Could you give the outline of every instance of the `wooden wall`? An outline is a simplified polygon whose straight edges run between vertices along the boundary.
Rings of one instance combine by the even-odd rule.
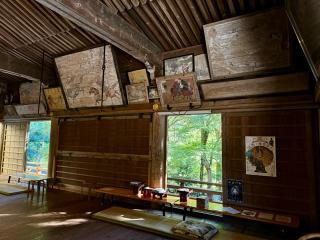
[[[304,216],[308,216],[308,220],[314,220],[316,211],[315,208],[315,173],[314,162],[315,146],[314,121],[316,112],[312,110],[289,110],[285,111],[273,111],[226,113],[223,116],[223,170],[224,186],[226,190],[227,179],[235,179],[242,180],[244,184],[244,201],[241,205],[255,208],[281,211],[300,215]],[[245,136],[276,136],[277,172],[277,177],[267,177],[246,175],[245,170]],[[228,203],[226,193],[224,191],[224,201]]]
[[[139,181],[148,182],[150,155],[149,157],[150,142],[149,144],[151,123],[149,115],[147,118],[103,119],[104,120],[87,120],[65,121],[60,123],[59,132],[59,143],[56,161],[56,177],[64,183],[75,185],[80,185],[81,181],[103,185],[122,187],[129,187],[129,181]]]

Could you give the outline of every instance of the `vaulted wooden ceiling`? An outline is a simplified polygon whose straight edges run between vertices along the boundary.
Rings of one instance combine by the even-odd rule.
[[[16,0],[10,1],[0,0],[0,64],[1,80],[9,81],[20,79],[36,80],[41,78],[41,68],[43,55],[45,51],[45,60],[47,68],[45,77],[52,78],[53,66],[53,57],[100,44],[105,40],[86,30],[42,5],[34,0]],[[284,5],[282,0],[99,0],[115,15],[119,16],[154,43],[162,51],[167,51],[179,49],[204,43],[204,39],[202,27],[205,24],[248,13],[272,7]],[[23,71],[19,72],[14,66],[14,62],[19,62],[19,66],[24,67]]]

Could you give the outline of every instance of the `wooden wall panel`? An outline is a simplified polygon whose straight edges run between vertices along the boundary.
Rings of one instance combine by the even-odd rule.
[[[60,123],[59,148],[56,159],[56,177],[64,183],[75,185],[81,185],[83,182],[88,183],[93,183],[99,186],[104,186],[129,187],[129,181],[138,181],[149,182],[149,168],[150,158],[149,154],[150,122],[150,118],[123,118],[115,119],[67,121]]]
[[[315,220],[315,187],[314,150],[315,144],[314,140],[313,125],[315,114],[312,110],[288,110],[286,111],[277,111],[230,113],[223,114],[223,136],[224,158],[223,160],[224,182],[226,188],[227,179],[238,179],[243,181],[244,185],[244,202],[236,205],[242,205],[254,208],[281,211],[296,214],[303,216],[308,216],[310,220]],[[277,178],[269,177],[246,175],[245,170],[245,136],[276,136],[277,172]],[[224,196],[224,201],[231,204],[236,203],[228,202],[226,192]]]

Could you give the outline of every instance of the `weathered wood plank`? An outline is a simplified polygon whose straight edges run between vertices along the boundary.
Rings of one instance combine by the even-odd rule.
[[[99,1],[92,1],[80,0],[76,1],[70,0],[61,0],[57,1],[45,0],[38,0],[36,1],[63,16],[92,33],[100,37],[115,46],[119,48],[141,61],[143,62],[146,54],[151,63],[157,64],[160,60],[155,56],[162,50],[151,41],[142,33],[132,26],[119,16],[114,14],[106,5]]]
[[[315,89],[315,101],[319,103],[320,103],[320,82],[317,82]]]
[[[309,89],[309,78],[308,74],[304,73],[298,73],[296,74],[290,74],[274,76],[258,78],[242,80],[231,81],[221,82],[214,82],[201,85],[202,92],[205,100],[216,99],[221,99],[241,97],[255,96],[271,94],[275,94],[292,92],[305,91]]]
[[[267,11],[255,14],[237,17],[209,24],[204,26],[204,30],[208,54],[209,65],[212,79],[221,79],[260,73],[276,69],[285,68],[290,66],[290,60],[288,34],[288,22],[285,13],[282,9],[274,9],[276,10]]]

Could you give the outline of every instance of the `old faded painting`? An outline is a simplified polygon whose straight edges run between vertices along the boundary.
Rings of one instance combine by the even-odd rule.
[[[126,87],[128,103],[130,104],[147,103],[149,102],[148,98],[148,94],[147,87],[144,83],[139,83],[141,84],[135,84],[127,85]]]
[[[20,105],[15,105],[15,109],[18,115],[20,116],[24,116],[33,115],[42,114],[42,115],[46,114],[46,112],[45,105],[42,103],[38,104],[34,104]]]
[[[201,103],[198,87],[196,83],[196,77],[195,73],[187,73],[189,74],[171,75],[173,76],[160,77],[156,79],[158,91],[160,96],[160,99],[162,106],[168,106],[175,107],[179,106],[200,105]]]
[[[182,56],[174,58],[166,59],[164,61],[164,75],[167,76],[178,74],[189,73],[194,71],[194,61],[192,53],[191,55]]]
[[[34,104],[39,102],[40,88],[40,82],[28,82],[26,83],[22,83],[19,88],[20,98],[20,104]],[[44,102],[44,97],[42,92],[41,94],[41,102],[45,103]],[[43,83],[42,86],[43,87],[44,87]]]
[[[66,109],[66,106],[62,91],[63,90],[59,87],[55,87],[57,88],[48,88],[44,89],[45,97],[46,97],[48,106],[51,111],[64,110]]]
[[[276,144],[274,136],[245,136],[245,146],[246,168],[246,175],[254,175],[265,176],[276,177]]]
[[[201,55],[197,55],[194,57],[195,65],[195,70],[197,77],[197,81],[208,80],[210,79],[210,75],[208,66],[206,54],[199,54]]]
[[[70,108],[93,107],[101,106],[102,96],[102,81],[103,71],[102,69],[104,56],[103,58],[104,46],[56,58],[55,61],[68,104]],[[110,44],[105,47],[105,67],[104,82],[103,101],[102,105],[104,106],[123,105],[123,101],[121,88],[113,55]]]
[[[208,55],[209,65],[212,79],[220,79],[268,71],[274,69],[290,67],[290,61],[288,33],[288,23],[286,15],[283,9],[275,9],[267,11],[254,14],[232,18],[227,20],[209,24],[204,26],[204,32]]]
[[[133,84],[144,83],[147,87],[149,84],[148,77],[147,73],[145,69],[139,69],[141,70],[137,70],[129,72],[128,73],[129,80],[131,84]]]

